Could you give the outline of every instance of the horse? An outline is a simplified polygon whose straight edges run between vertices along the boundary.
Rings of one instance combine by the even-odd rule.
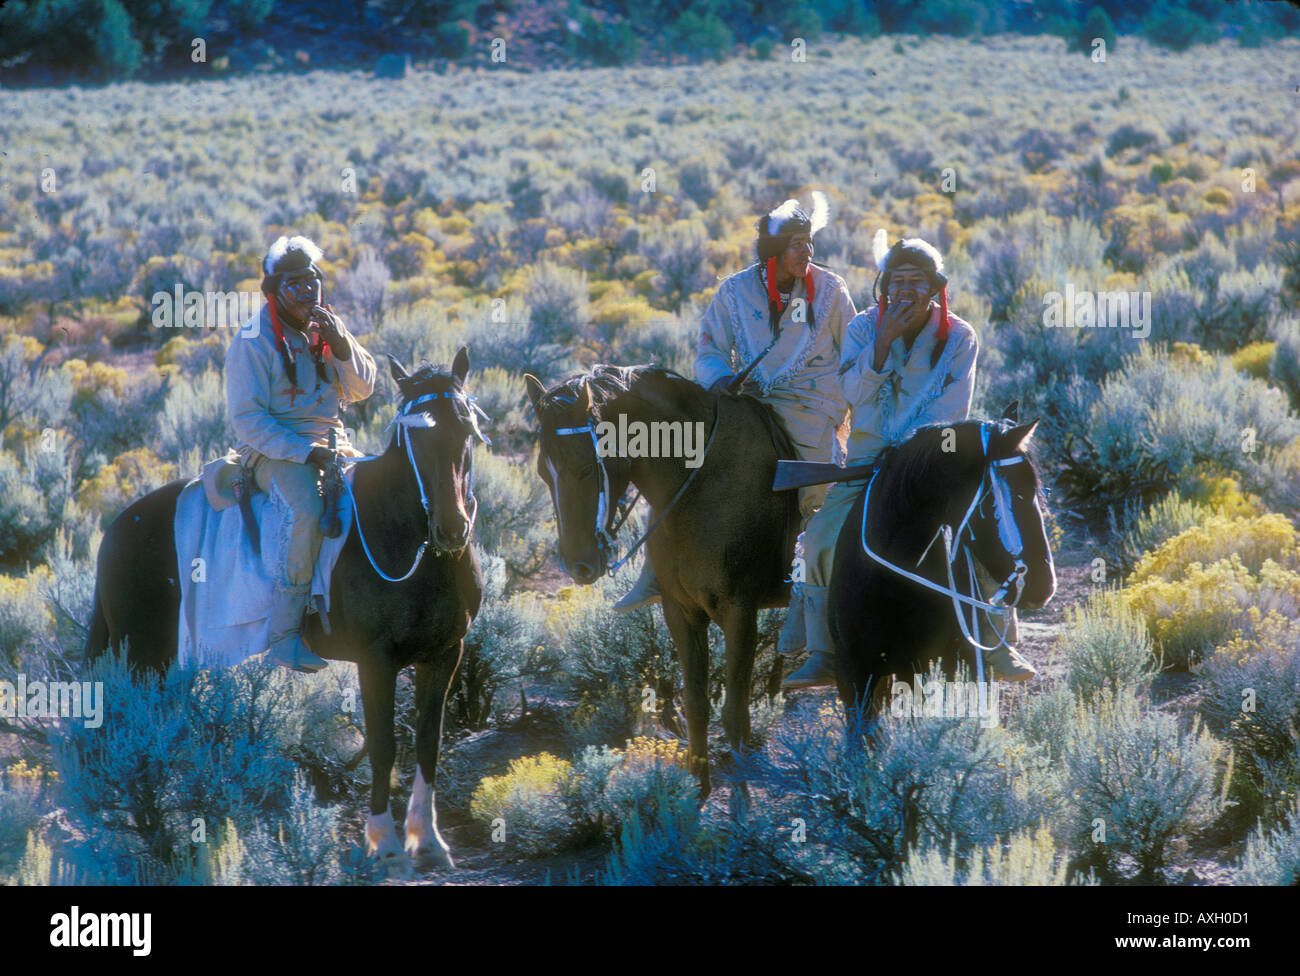
[[[794,449],[769,408],[750,396],[712,393],[674,371],[652,366],[598,366],[547,389],[532,374],[524,377],[540,430],[538,473],[549,489],[556,513],[559,557],[564,569],[578,584],[590,584],[610,570],[616,506],[631,482],[659,515],[648,536],[648,554],[663,596],[663,613],[682,667],[690,769],[699,777],[702,798],[710,793],[707,733],[709,714],[709,621],[719,625],[725,637],[725,699],[722,722],[731,748],[737,752],[751,743],[749,707],[759,608],[786,607],[798,519],[796,495],[770,491],[777,460],[795,458]],[[601,449],[601,430],[623,429],[661,434],[660,447],[674,429],[684,435],[691,424],[697,450],[703,445],[702,458],[682,460],[683,450],[652,458],[630,448],[626,454]]]
[[[463,639],[482,602],[482,574],[470,541],[477,508],[471,492],[472,442],[481,438],[474,405],[463,386],[470,367],[466,348],[460,349],[449,373],[424,363],[412,374],[390,356],[390,371],[400,391],[396,430],[382,455],[357,461],[352,487],[354,515],[330,582],[329,633],[317,615],[309,615],[302,634],[314,652],[327,659],[354,662],[358,669],[372,779],[366,835],[369,851],[383,866],[402,868],[408,857],[418,866],[454,867],[449,847],[438,832],[434,785],[445,700],[463,651]],[[93,613],[85,654],[89,661],[127,641],[128,662],[139,675],[162,675],[177,658],[179,599],[173,520],[178,497],[186,482],[178,479],[136,501],[116,518],[104,535],[98,557]],[[417,772],[405,819],[405,848],[398,840],[390,805],[390,778],[396,751],[394,723],[397,672],[411,664],[415,670]]]
[[[890,676],[925,675],[931,663],[939,660],[949,681],[962,661],[973,675],[982,674],[976,655],[981,637],[978,614],[1009,617],[1010,609],[1035,610],[1047,604],[1056,589],[1054,565],[1043,522],[1045,499],[1037,471],[1026,449],[1037,422],[1015,426],[1017,404],[1011,404],[999,421],[971,421],[923,426],[902,444],[881,451],[866,487],[846,517],[837,541],[829,590],[830,630],[835,648],[838,691],[847,712],[866,725],[878,711]],[[973,559],[1002,586],[988,601],[979,592]],[[994,635],[1004,640],[1009,624],[991,627]]]

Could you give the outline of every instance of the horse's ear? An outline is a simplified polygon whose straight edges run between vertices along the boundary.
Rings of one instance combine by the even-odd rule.
[[[581,385],[581,391],[580,398],[574,403],[582,413],[589,413],[591,409],[591,391],[588,383],[585,380]]]
[[[533,375],[526,372],[524,378],[528,397],[532,405],[535,413],[536,412],[540,401],[545,392],[545,388],[541,382]]]
[[[470,368],[470,362],[467,347],[462,346],[457,353],[452,364],[452,374],[456,379],[458,384],[463,385]]]
[[[1011,421],[1013,424],[1018,422],[1019,414],[1020,400],[1016,399],[1007,404],[1002,412],[1001,419]]]
[[[1016,426],[1005,432],[1005,446],[1011,451],[1028,447],[1039,421],[1035,419],[1033,422]]]
[[[390,372],[394,380],[400,383],[408,378],[409,375],[398,359],[390,354],[387,355],[390,363]]]

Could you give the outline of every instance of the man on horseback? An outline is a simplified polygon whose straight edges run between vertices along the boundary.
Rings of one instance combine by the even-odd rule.
[[[716,393],[741,392],[733,388],[740,373],[744,391],[753,395],[773,410],[793,442],[799,460],[831,461],[838,445],[837,432],[847,418],[847,405],[836,378],[845,327],[856,311],[843,278],[812,262],[815,233],[827,223],[826,197],[815,190],[811,217],[792,198],[757,220],[757,263],[724,279],[701,321],[695,369],[697,382]],[[615,610],[625,611],[659,601],[661,596],[648,560],[632,590],[615,604]],[[799,489],[801,524],[805,524],[827,494],[826,484]],[[825,619],[825,587],[811,594],[805,586],[803,601],[796,595],[792,602],[792,616],[804,612],[808,598],[822,601],[816,610]]]
[[[377,366],[329,306],[322,305],[321,251],[308,237],[281,237],[272,244],[263,262],[262,292],[268,297],[255,328],[244,327],[227,350],[225,373],[227,402],[241,463],[287,519],[274,574],[275,591],[266,661],[302,671],[316,671],[328,663],[311,652],[301,640],[302,619],[322,537],[319,523],[323,508],[318,482],[321,473],[334,459],[328,447],[330,431],[336,434],[339,453],[355,455],[339,418],[340,405],[365,399],[373,393]]]
[[[973,327],[948,311],[942,257],[933,246],[917,238],[901,240],[888,248],[884,229],[876,233],[872,246],[878,269],[879,304],[858,314],[848,325],[841,353],[839,384],[852,409],[852,430],[849,437],[847,465],[872,464],[884,446],[900,443],[923,425],[958,422],[967,418],[972,396],[978,344]],[[806,529],[804,546],[808,580],[804,588],[826,593],[842,523],[865,486],[865,481],[835,483]],[[824,611],[819,620],[806,613],[807,645],[813,654],[801,670],[785,681],[786,689],[836,684],[834,661],[823,599],[804,604]],[[1037,674],[1032,666],[1004,643],[984,656],[992,678],[1015,681],[1027,680]],[[987,597],[998,585],[985,576],[980,581]]]

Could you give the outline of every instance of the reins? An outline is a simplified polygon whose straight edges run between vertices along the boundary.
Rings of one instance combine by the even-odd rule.
[[[979,628],[979,615],[1008,617],[1012,607],[1003,602],[1014,585],[1017,594],[1027,572],[1019,531],[1013,520],[1007,525],[1000,508],[1007,508],[1005,485],[998,476],[997,469],[1026,462],[1025,455],[993,460],[988,458],[989,425],[985,423],[980,426],[984,464],[980,484],[956,529],[945,523],[940,525],[916,562],[919,567],[937,540],[943,539],[948,585],[944,586],[884,558],[868,545],[866,535],[871,492],[881,468],[875,468],[864,494],[860,541],[863,551],[871,558],[892,572],[950,598],[964,640],[981,652],[1012,646],[1005,639],[1010,626],[1009,619],[999,632],[990,619],[989,624],[999,641],[991,645],[982,645],[975,635]],[[966,561],[967,581],[973,595],[978,589],[970,543],[976,540],[969,521],[991,491],[995,500],[994,517],[1002,543],[1015,566],[989,601],[963,594],[956,586],[954,567],[959,557]],[[976,653],[977,680],[983,696],[984,670],[982,653]],[[970,621],[968,622],[963,604],[969,607]]]

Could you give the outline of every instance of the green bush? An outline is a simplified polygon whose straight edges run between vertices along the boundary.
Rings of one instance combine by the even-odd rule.
[[[1113,573],[1118,577],[1127,577],[1146,553],[1156,550],[1166,541],[1203,522],[1214,514],[1212,508],[1186,499],[1175,489],[1145,508],[1136,498],[1124,504],[1122,517],[1117,516],[1115,507],[1109,510],[1110,534],[1103,549],[1108,566],[1108,573]]]
[[[1094,39],[1100,38],[1104,41],[1107,57],[1116,50],[1117,37],[1114,25],[1104,9],[1093,5],[1075,36],[1072,49],[1091,55]]]
[[[1151,43],[1180,52],[1198,44],[1211,44],[1217,39],[1218,33],[1210,21],[1191,8],[1162,2],[1148,16],[1142,23],[1142,33]]]
[[[477,544],[484,550],[502,557],[509,571],[512,585],[536,575],[547,562],[555,533],[552,504],[545,484],[535,473],[535,461],[531,458],[515,462],[480,447],[476,451],[474,466],[474,494],[479,506],[473,533]]]
[[[1072,846],[1080,852],[1079,863],[1098,868],[1104,877],[1115,877],[1121,853],[1132,857],[1141,880],[1154,881],[1172,842],[1208,826],[1221,810],[1221,798],[1214,786],[1223,749],[1196,721],[1188,733],[1180,733],[1174,717],[1143,704],[1127,694],[1113,700],[1105,694],[1093,707],[1080,707],[1065,757],[1071,793],[1076,799],[1067,816]]]
[[[178,463],[196,447],[203,462],[223,455],[238,442],[229,422],[223,371],[208,370],[196,376],[173,379],[167,392],[162,411],[157,418],[153,441],[157,453],[163,460]],[[199,472],[181,468],[181,476],[197,476]]]
[[[1142,616],[1124,606],[1113,591],[1094,590],[1085,601],[1067,609],[1067,621],[1058,640],[1057,651],[1067,662],[1067,685],[1082,702],[1092,702],[1104,693],[1113,698],[1125,693],[1144,689],[1159,671],[1153,662],[1153,647]]]
[[[1261,824],[1248,839],[1245,853],[1235,877],[1235,883],[1243,885],[1292,886],[1300,885],[1300,800],[1298,800],[1282,825],[1272,828]]]

